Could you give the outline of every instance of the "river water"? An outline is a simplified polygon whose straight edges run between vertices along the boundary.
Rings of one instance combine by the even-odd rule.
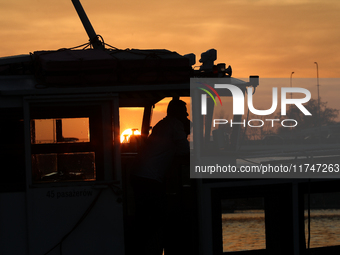
[[[237,211],[233,213],[222,213],[222,220],[223,246],[223,252],[234,251],[239,251],[263,249],[266,249],[265,238],[265,215],[263,210],[248,210],[244,211]],[[327,246],[340,245],[340,209],[328,209],[324,210],[311,210],[310,229],[311,239],[310,244],[310,248],[322,247]],[[305,226],[306,240],[308,236],[307,223],[307,211],[305,211]]]

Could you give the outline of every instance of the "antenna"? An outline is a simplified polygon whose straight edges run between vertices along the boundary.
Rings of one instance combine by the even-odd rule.
[[[87,33],[90,40],[90,42],[95,49],[104,49],[104,47],[103,43],[99,40],[97,35],[95,31],[82,6],[79,0],[71,0],[74,6],[83,25]]]

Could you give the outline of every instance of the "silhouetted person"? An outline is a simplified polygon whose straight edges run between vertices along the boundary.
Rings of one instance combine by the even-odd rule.
[[[137,235],[137,241],[139,244],[137,250],[144,254],[157,254],[161,255],[164,247],[164,232],[166,220],[166,176],[168,171],[172,171],[173,163],[181,159],[188,163],[190,152],[189,144],[187,137],[190,132],[190,123],[185,102],[180,100],[171,100],[167,109],[167,116],[155,125],[150,136],[146,140],[145,146],[143,146],[139,155],[133,176],[133,183],[136,205]]]

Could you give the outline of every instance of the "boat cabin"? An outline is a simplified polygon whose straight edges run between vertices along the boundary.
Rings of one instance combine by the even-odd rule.
[[[166,50],[120,50],[100,42],[93,30],[90,43],[83,49],[64,49],[53,51],[38,51],[25,55],[0,58],[0,125],[1,137],[0,148],[1,166],[0,205],[1,209],[0,226],[0,254],[115,254],[119,255],[139,253],[135,243],[135,207],[130,175],[134,160],[152,129],[153,111],[162,105],[164,99],[180,98],[188,102],[188,107],[204,93],[197,90],[190,92],[190,82],[202,78],[218,78],[236,86],[244,93],[248,86],[259,86],[258,77],[251,76],[248,81],[231,78],[231,68],[222,64],[214,65],[216,50],[210,50],[202,55],[202,64],[198,69],[194,68],[193,54],[185,56]],[[169,212],[172,216],[168,230],[168,245],[164,254],[325,254],[339,254],[340,243],[310,248],[311,220],[310,210],[315,201],[324,201],[324,208],[338,209],[339,180],[335,179],[209,178],[190,178],[190,165],[181,165],[171,173],[167,189]],[[224,156],[231,165],[239,166],[245,163],[244,159],[259,157],[263,154],[258,147],[248,150],[240,149],[243,132],[238,124],[225,130],[218,130],[213,127],[213,116],[217,114],[213,95],[205,115],[191,112],[191,119],[195,124],[190,137],[191,156],[197,160]],[[332,147],[332,157],[316,157],[307,152],[303,159],[292,156],[302,164],[313,162],[319,164],[328,163],[339,164],[339,150],[336,145]],[[131,136],[122,136],[122,118],[137,108],[140,114],[140,127],[133,127]],[[255,222],[262,224],[251,233],[246,224],[235,228],[228,223],[247,222],[240,213],[246,210],[257,211]],[[231,93],[220,94],[224,102],[232,103]],[[247,116],[234,115],[233,122],[239,122]],[[245,237],[235,241],[235,234],[244,231]],[[218,154],[212,156],[210,148],[218,148]],[[84,13],[80,8],[79,13],[83,22]],[[275,164],[281,164],[283,159],[275,159]],[[91,32],[92,27],[88,24],[84,27]],[[277,150],[275,145],[268,150]]]

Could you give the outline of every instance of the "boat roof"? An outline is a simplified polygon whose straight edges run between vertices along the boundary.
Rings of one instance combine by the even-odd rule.
[[[45,83],[40,80],[42,74],[38,76],[36,72],[36,59],[39,55],[35,53],[25,54],[0,58],[0,98],[15,96],[18,97],[28,96],[59,95],[100,94],[113,94],[117,93],[121,99],[129,98],[135,100],[137,106],[139,100],[144,99],[156,102],[166,97],[190,97],[190,78],[196,77],[193,67],[188,63],[187,69],[190,73],[187,77],[179,82],[155,82],[149,83],[145,82],[141,84],[131,82],[127,83],[116,82],[113,84],[93,84],[85,86],[79,85],[67,85],[57,86]],[[138,50],[130,51],[122,50],[112,51],[112,50],[107,53],[113,56],[114,61],[119,55],[125,60],[130,61],[131,53],[137,55],[138,61],[142,61],[140,55],[145,53],[149,54],[144,58],[148,60],[152,54],[159,54],[153,59],[162,58],[166,58],[171,62],[185,57],[174,52],[163,50]],[[245,88],[249,83],[232,77],[228,77],[228,83],[233,84]],[[73,54],[77,54],[85,52],[96,53],[106,52],[101,50],[76,50],[64,49]],[[54,58],[56,54],[65,53],[65,51],[43,51],[37,52],[41,55],[52,53]],[[169,52],[178,54],[177,55],[165,54]],[[83,60],[80,58],[79,63],[81,64]],[[93,69],[97,69],[94,65]],[[105,60],[105,56],[102,58]]]

